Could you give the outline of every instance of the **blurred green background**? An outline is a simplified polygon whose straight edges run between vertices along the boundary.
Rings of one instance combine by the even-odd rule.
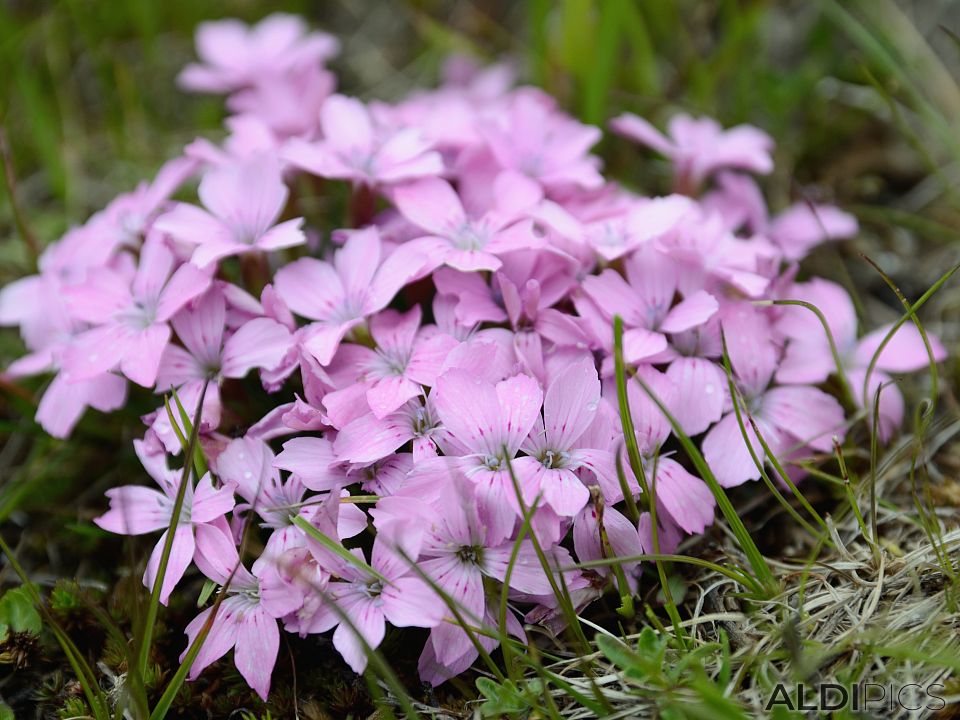
[[[397,98],[413,86],[433,83],[444,58],[452,51],[467,52],[485,60],[511,59],[523,80],[542,85],[585,121],[599,124],[626,108],[661,122],[676,110],[713,115],[726,124],[751,122],[769,131],[778,141],[777,174],[768,185],[774,205],[806,192],[841,201],[888,205],[940,170],[955,169],[960,155],[960,95],[956,85],[958,4],[941,0],[896,3],[882,0],[772,2],[759,0],[525,0],[341,0],[274,2],[263,0],[140,0],[136,2],[7,0],[0,4],[0,114],[7,137],[21,202],[38,237],[46,242],[149,174],[197,134],[217,134],[222,112],[221,99],[180,94],[173,81],[179,69],[193,57],[192,30],[203,20],[232,16],[254,21],[278,9],[299,14],[344,40],[344,52],[333,64],[343,91],[367,97]],[[607,139],[601,149],[615,175],[645,182],[658,166],[620,140]],[[0,205],[0,238],[8,242],[15,235],[8,201]],[[1,279],[17,275],[18,254],[5,247]],[[941,188],[934,187],[901,210],[927,210]],[[956,220],[940,207],[936,219]]]

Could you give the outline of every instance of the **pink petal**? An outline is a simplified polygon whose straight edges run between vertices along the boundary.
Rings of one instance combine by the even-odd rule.
[[[670,156],[674,150],[672,143],[647,121],[632,113],[623,113],[610,121],[610,127],[614,132],[651,148],[665,156]]]
[[[333,451],[333,444],[325,438],[300,437],[289,440],[283,445],[283,449],[276,457],[273,463],[275,467],[290,471],[300,477],[307,487],[317,490],[328,490],[342,483],[342,474],[334,468],[338,460]]]
[[[764,315],[757,309],[742,303],[730,309],[721,320],[730,360],[734,373],[750,395],[762,394],[769,383],[777,364],[777,352],[772,340],[771,328]]]
[[[472,452],[481,452],[496,456],[501,450],[500,408],[497,391],[491,383],[480,381],[464,370],[452,369],[441,375],[432,394],[438,415],[445,428],[462,444]]]
[[[234,508],[235,503],[232,486],[226,485],[219,488],[214,488],[210,474],[206,473],[197,484],[190,510],[191,522],[198,523],[210,522],[224,515]]]
[[[225,655],[233,648],[236,640],[239,607],[247,602],[242,598],[235,595],[223,601],[210,629],[203,642],[190,670],[189,679],[195,680],[205,668]],[[214,608],[208,608],[187,625],[185,632],[188,638],[188,646],[181,655],[180,662],[184,660],[189,648],[194,642]]]
[[[366,290],[365,312],[372,313],[384,308],[404,285],[420,276],[431,260],[417,249],[414,243],[407,243],[394,250],[378,268],[371,284]]]
[[[131,340],[127,329],[119,325],[111,324],[93,328],[77,336],[64,354],[62,377],[68,382],[88,380],[101,375],[115,368],[124,354],[128,351]]]
[[[688,533],[700,533],[712,522],[714,514],[715,499],[706,484],[699,478],[692,475],[675,461],[669,458],[659,458],[657,462],[656,495],[658,502],[662,504],[676,524]]]
[[[170,278],[159,297],[156,313],[156,321],[161,322],[168,320],[181,308],[189,302],[203,294],[209,288],[212,281],[212,276],[210,272],[206,272],[191,264],[186,264],[179,267]]]
[[[391,582],[382,592],[384,615],[391,624],[398,627],[433,627],[439,624],[448,612],[446,605],[433,589],[418,577],[402,577]]]
[[[459,345],[459,341],[446,333],[439,333],[430,338],[416,343],[407,365],[405,375],[415,382],[428,386],[435,384],[437,378],[449,353]]]
[[[922,337],[914,324],[909,321],[899,328],[880,354],[876,367],[891,373],[910,372],[922,369],[928,366],[930,361]],[[855,353],[856,361],[863,367],[867,367],[883,340],[889,332],[891,326],[885,326],[863,337],[857,345]],[[941,362],[946,359],[947,353],[941,342],[932,334],[926,333],[936,362]]]
[[[685,331],[703,324],[713,316],[719,310],[719,305],[716,299],[705,291],[699,291],[686,298],[670,310],[660,326],[660,330],[667,333],[675,333]]]
[[[419,396],[422,390],[419,385],[402,376],[392,376],[375,380],[368,388],[366,392],[366,399],[375,417],[381,420],[397,410],[408,401]]]
[[[293,343],[293,338],[288,329],[276,321],[266,318],[256,318],[242,325],[224,344],[221,371],[225,377],[238,378],[244,377],[252,368],[272,369],[279,365]]]
[[[339,431],[333,446],[334,453],[337,457],[349,462],[358,463],[374,462],[388,456],[414,437],[410,418],[400,413],[378,419],[370,412],[352,421]]]
[[[325,319],[342,303],[345,293],[338,274],[332,265],[313,258],[302,258],[279,269],[275,276],[274,286],[279,296],[294,313],[313,320]]]
[[[278,653],[280,638],[276,620],[268,615],[263,608],[257,607],[238,618],[236,629],[235,665],[250,687],[266,702],[268,696],[271,677]]]
[[[790,435],[807,445],[823,452],[832,451],[832,437],[835,435],[842,438],[844,434],[844,412],[838,401],[833,397],[816,388],[805,386],[783,386],[772,389],[764,396],[760,412],[764,418],[781,431]]]
[[[208,243],[223,244],[231,241],[232,235],[229,228],[220,220],[199,207],[185,203],[176,203],[171,210],[159,216],[153,225],[153,229],[170,236],[175,240],[197,246]]]
[[[110,501],[110,511],[94,520],[97,525],[110,532],[131,535],[143,534],[168,527],[172,511],[172,503],[165,495],[155,489],[139,486],[122,486],[107,490],[106,494]]]
[[[526,539],[521,542],[511,574],[509,583],[510,587],[521,592],[539,595],[543,595],[552,593],[551,585],[545,573],[532,543]],[[486,549],[484,553],[484,566],[487,573],[502,581],[505,577],[513,550],[514,543],[509,542],[498,547]]]
[[[171,323],[178,337],[195,361],[211,365],[219,361],[221,355],[223,336],[226,323],[226,300],[221,292],[213,291],[206,293],[194,303],[192,307],[176,314]],[[171,346],[168,350],[179,350]]]
[[[386,310],[371,318],[369,324],[370,333],[378,347],[382,350],[392,351],[401,356],[407,356],[413,347],[416,336],[421,322],[422,312],[419,306],[414,306],[410,311],[403,313],[392,310]]]
[[[129,336],[120,363],[121,371],[132,381],[144,387],[152,387],[155,383],[160,362],[163,352],[169,341],[171,333],[170,327],[165,324],[156,323],[142,331]]]
[[[399,187],[394,190],[393,199],[398,210],[407,220],[431,234],[446,237],[450,233],[466,223],[466,216],[460,199],[448,182],[438,178],[425,178]]]
[[[508,457],[512,457],[519,448],[539,417],[543,396],[539,383],[532,377],[520,374],[496,384],[496,393],[500,407],[501,416],[499,434],[507,448]],[[497,454],[503,454],[501,448]]]
[[[269,229],[256,240],[256,246],[264,250],[272,251],[306,244],[306,237],[302,229],[304,218],[298,218],[283,222]]]
[[[315,323],[307,327],[306,338],[302,341],[303,349],[312,355],[321,366],[329,365],[333,360],[342,340],[351,329],[363,321],[357,319],[345,323],[325,324]]]
[[[723,409],[727,381],[723,371],[713,362],[704,358],[688,357],[680,357],[673,361],[666,371],[666,375],[673,383],[676,389],[672,405],[668,408],[687,435],[694,436],[703,432],[712,424],[720,419]]]
[[[544,501],[561,517],[574,517],[587,503],[590,496],[589,491],[580,479],[571,471],[565,468],[555,469],[544,468],[540,474],[539,482]]]
[[[661,333],[652,331],[642,328],[632,328],[625,331],[623,335],[623,350],[625,363],[636,364],[662,353],[667,347],[666,337]]]
[[[136,273],[132,285],[132,290],[135,297],[142,300],[158,298],[163,288],[173,271],[175,262],[174,257],[164,241],[158,239],[152,235],[142,246]]]
[[[181,579],[193,560],[195,548],[193,529],[190,525],[181,525],[176,529],[167,567],[164,576],[159,599],[162,604],[166,605],[170,595],[176,585]],[[168,532],[164,532],[154,549],[148,562],[143,579],[144,584],[152,590],[158,575],[159,567],[164,546]]]
[[[353,232],[342,248],[334,253],[334,265],[341,279],[347,297],[362,297],[369,289],[381,257],[381,242],[377,230],[371,227]]]
[[[582,286],[583,290],[603,311],[610,319],[615,315],[620,315],[628,326],[644,325],[646,321],[646,314],[640,302],[637,293],[618,273],[611,269],[606,269],[598,276],[587,276],[583,281]]]
[[[357,635],[361,636],[371,650],[377,648],[382,641],[385,633],[385,624],[383,612],[374,600],[354,591],[338,599],[337,603],[349,619],[350,624],[342,620],[333,635],[333,644],[348,665],[358,674],[362,673],[366,667],[368,660],[367,652]]]
[[[735,414],[731,412],[710,429],[702,443],[704,457],[720,485],[730,487],[742,484],[746,481],[760,479],[760,473],[749,452]],[[790,443],[779,431],[759,418],[755,418],[767,444],[779,458]],[[748,420],[744,417],[745,427],[750,444],[759,460],[763,462],[765,454]]]
[[[341,95],[332,95],[326,100],[321,108],[320,122],[325,139],[337,148],[346,151],[371,152],[373,147],[373,129],[369,112],[361,101]]]
[[[198,194],[203,204],[231,229],[232,240],[248,245],[258,238],[275,223],[286,202],[288,191],[281,178],[279,163],[273,158],[256,155],[248,159],[230,164],[215,167],[207,171],[199,185]]]
[[[550,382],[543,401],[543,412],[545,428],[549,445],[556,450],[570,450],[593,421],[597,411],[600,398],[600,381],[591,358],[586,358],[569,366]]]

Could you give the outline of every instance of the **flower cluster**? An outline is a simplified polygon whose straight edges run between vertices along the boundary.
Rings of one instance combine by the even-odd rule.
[[[323,64],[337,52],[336,40],[277,14],[250,28],[233,20],[206,24],[196,34],[200,62],[179,77],[187,90],[227,94],[227,138],[218,144],[200,138],[138,189],[119,198],[45,250],[38,274],[13,283],[0,294],[0,322],[18,326],[30,353],[9,367],[8,377],[53,372],[35,417],[51,435],[66,437],[89,406],[104,413],[125,406],[130,382],[157,394],[136,451],[157,487],[127,486],[108,491],[110,508],[96,523],[113,533],[138,534],[165,531],[183,494],[160,596],[164,603],[192,565],[225,592],[191,675],[233,650],[237,669],[266,698],[281,632],[326,633],[352,669],[361,673],[389,625],[430,628],[419,666],[423,678],[435,685],[467,669],[500,635],[464,628],[499,628],[500,592],[510,597],[504,632],[523,637],[522,622],[562,623],[553,589],[563,583],[580,608],[597,598],[611,579],[607,569],[576,566],[617,553],[632,587],[641,573],[634,557],[657,546],[666,553],[713,522],[715,498],[672,450],[678,428],[697,441],[721,486],[759,479],[763,444],[800,477],[800,460],[829,451],[851,415],[881,388],[878,421],[884,438],[895,432],[905,410],[889,374],[915,370],[929,362],[923,339],[907,324],[880,349],[887,328],[859,338],[853,305],[842,287],[822,279],[797,280],[798,262],[817,244],[855,235],[857,222],[837,208],[801,203],[771,217],[753,175],[771,172],[773,142],[756,127],[722,128],[711,120],[676,116],[665,134],[633,114],[613,119],[614,132],[665,157],[673,167],[674,194],[645,197],[605,177],[593,148],[602,132],[568,116],[540,89],[514,86],[510,70],[451,61],[444,83],[391,104],[334,94],[334,77]],[[622,318],[629,403],[645,475],[655,487],[655,516],[625,457],[626,483],[616,469],[624,444],[614,371],[614,317]],[[199,442],[211,471],[181,490],[185,423],[159,399],[174,393],[191,417],[197,409]],[[221,392],[256,371],[273,404],[264,418],[224,403]],[[144,583],[156,583],[165,534],[147,565]],[[808,306],[776,304],[786,298],[819,306],[835,343]],[[209,619],[209,607],[185,629],[191,641]],[[624,492],[639,500],[640,518],[627,513]],[[826,388],[851,387],[843,405]],[[350,197],[345,223],[334,199]],[[249,525],[258,541],[240,543]],[[349,226],[321,235],[316,226]]]

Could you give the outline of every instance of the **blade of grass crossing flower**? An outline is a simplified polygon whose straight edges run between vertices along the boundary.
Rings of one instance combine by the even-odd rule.
[[[862,402],[864,406],[869,406],[869,381],[875,370],[881,354],[897,332],[907,320],[915,319],[917,311],[960,269],[960,262],[952,267],[945,273],[915,302],[907,307],[907,312],[898,319],[891,327],[878,346],[871,358],[865,374],[864,385],[861,391],[862,395]]]
[[[826,318],[817,306],[806,301],[785,299],[786,300],[756,301],[754,305],[766,305],[797,306],[806,308],[815,314],[824,330],[835,366],[836,375],[841,385],[841,391],[843,395],[843,403],[848,410],[854,409],[856,405],[836,343]]]
[[[523,541],[528,533],[532,532],[531,522],[533,513],[538,505],[540,497],[539,495],[534,500],[531,513],[523,517],[521,526],[513,544],[501,587],[498,618],[501,637],[501,646],[505,664],[509,677],[513,680],[517,680],[515,658],[507,640],[506,624],[508,609],[508,594],[510,581]]]
[[[626,392],[626,372],[623,357],[623,324],[621,316],[614,316],[614,352],[618,405],[625,445],[631,466],[645,494],[645,500],[649,503],[649,494],[638,448],[636,442],[636,435],[629,409],[629,402]],[[635,525],[639,522],[640,513],[627,482],[618,453],[617,452],[618,475],[628,512],[628,516]]]
[[[197,477],[201,478],[207,473],[208,469],[202,449],[198,444],[194,450],[193,460]],[[183,406],[177,393],[176,389],[172,389],[172,394],[178,410],[184,428],[190,433],[192,426],[189,416]],[[167,401],[168,409],[169,414],[169,404]]]
[[[781,506],[803,527],[814,537],[822,535],[806,521],[782,495],[766,471],[764,461],[759,458],[751,443],[743,418],[743,412],[746,408],[746,404],[734,381],[724,333],[721,330],[722,359],[735,415],[742,438],[754,463],[764,482]],[[760,443],[766,458],[770,460],[778,474],[788,486],[807,511],[821,526],[826,532],[826,524],[817,512],[810,505],[791,480],[764,439],[757,424],[747,411],[747,417],[751,427]]]
[[[348,563],[370,574],[381,582],[389,584],[389,580],[358,556],[352,553],[341,544],[330,538],[314,526],[303,516],[297,516],[291,522],[312,538],[337,555]]]
[[[936,359],[927,334],[915,311],[908,300],[899,288],[887,274],[870,258],[864,254],[860,255],[879,273],[884,281],[896,295],[912,320],[920,335],[928,357],[931,382],[930,399],[931,406],[925,417],[931,416],[939,395],[938,385],[939,381]]]
[[[510,638],[499,629],[494,630],[484,627],[483,618],[478,618],[471,613],[471,622],[468,623],[456,601],[445,591],[412,559],[406,555],[402,548],[396,548],[413,572],[419,576],[444,603],[450,611],[457,625],[462,628],[477,651],[479,656],[490,671],[501,683],[506,679],[499,667],[479,641],[477,634],[499,640],[503,643],[504,638],[510,643]]]
[[[778,584],[766,562],[723,489],[719,484],[702,455],[687,435],[683,431],[679,424],[660,399],[646,383],[638,376],[637,380],[646,393],[653,399],[671,425],[678,440],[713,494],[722,513],[728,523],[766,595],[771,598],[778,590]]]
[[[553,592],[572,630],[581,644],[585,652],[589,652],[589,643],[584,634],[576,613],[570,602],[569,592],[562,592],[553,574],[553,570],[537,538],[535,533],[531,533],[530,538],[536,554]],[[506,464],[521,511],[522,517],[527,518],[531,514],[522,496],[522,492],[511,462],[507,459]],[[510,454],[504,446],[503,452],[505,458]]]
[[[171,520],[168,528],[147,610],[140,645],[137,666],[141,677],[145,676],[153,634],[160,602],[160,596],[172,549],[174,538],[182,510],[187,485],[190,481],[192,464],[188,459],[194,457],[194,451],[198,441],[198,431],[203,404],[209,381],[205,381],[201,389],[193,423],[189,428],[189,439],[184,445],[184,455],[185,461],[172,511]]]
[[[651,519],[650,523],[654,554],[659,554],[660,548],[656,496],[652,493],[646,477],[633,423],[626,386],[627,377],[623,353],[623,320],[619,315],[614,317],[614,348],[615,374],[619,411],[628,461],[632,471],[644,493]],[[655,565],[665,599],[665,606],[673,624],[677,640],[686,647],[687,643],[686,634],[682,627],[680,617],[670,589],[665,569],[661,561],[657,561]],[[626,499],[632,497],[628,487],[621,487]],[[634,505],[634,511],[639,521],[639,515]],[[621,485],[627,485],[622,479]]]
[[[626,578],[622,565],[618,560],[610,542],[604,521],[604,501],[599,486],[590,486],[591,497],[597,516],[597,525],[604,557],[609,558],[614,561],[611,566],[615,577],[620,598],[620,605],[616,610],[626,620],[632,619],[636,613],[634,605],[632,592]]]
[[[501,592],[499,621],[501,634],[509,642],[505,632],[509,579],[516,562],[523,538],[529,536],[535,548],[540,547],[532,528],[532,519],[540,499],[539,494],[534,500],[534,504],[527,508],[520,493],[519,484],[513,471],[512,465],[508,459],[507,464],[522,513],[522,524],[513,548]],[[551,573],[544,567],[559,604],[567,619],[569,628],[586,643],[586,636],[582,631],[580,619],[575,610],[562,570],[558,572],[559,587],[553,583]],[[594,695],[605,710],[604,714],[612,713],[614,709],[594,680],[592,669],[588,666],[584,668]],[[543,670],[537,653],[535,660],[526,659],[543,681]],[[508,648],[510,644],[501,639],[502,648]],[[538,559],[544,555],[539,550]],[[544,683],[544,693],[548,692]],[[589,651],[589,642],[585,651]],[[528,644],[527,651],[532,650]],[[572,615],[574,622],[569,621]],[[504,652],[505,660],[508,654]]]

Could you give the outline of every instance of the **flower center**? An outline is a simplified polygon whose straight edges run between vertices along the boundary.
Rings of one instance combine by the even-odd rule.
[[[484,230],[468,222],[464,224],[454,232],[454,243],[460,250],[474,251],[481,250],[487,243],[489,239],[489,233]]]
[[[566,467],[569,462],[570,457],[569,452],[547,449],[538,458],[539,462],[547,469],[557,469]]]
[[[491,471],[498,471],[502,469],[504,464],[501,457],[494,455],[487,455],[482,457],[481,463],[484,468]]]
[[[483,548],[479,546],[462,546],[456,551],[456,555],[461,562],[465,564],[479,565],[482,560],[483,554]]]

